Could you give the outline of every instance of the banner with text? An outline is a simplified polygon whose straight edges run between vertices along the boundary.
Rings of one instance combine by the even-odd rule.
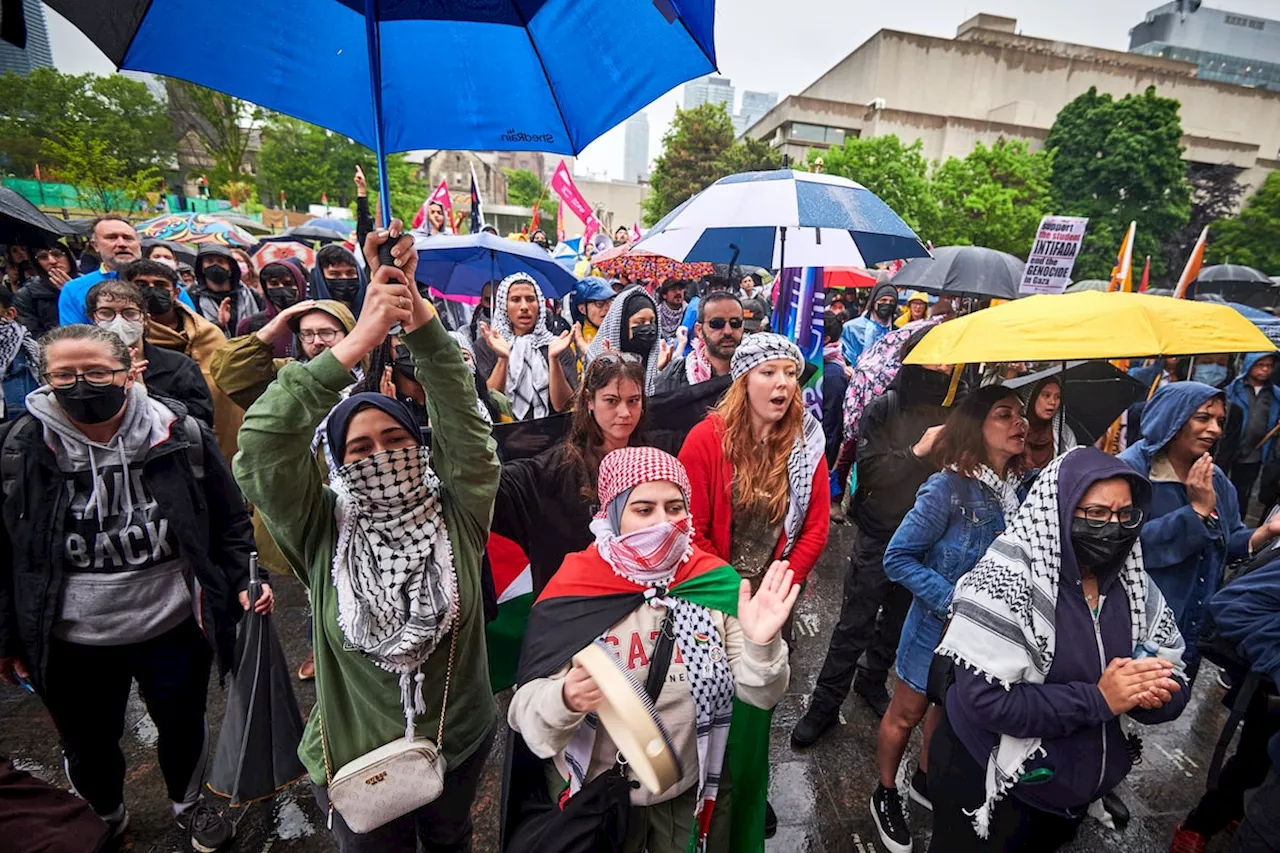
[[[1020,294],[1062,294],[1070,281],[1072,271],[1089,219],[1081,217],[1045,216],[1041,220],[1033,247],[1027,261],[1019,290]]]
[[[593,212],[591,207],[576,186],[564,160],[561,160],[554,172],[550,184],[550,189],[558,195],[584,225],[583,241],[589,241],[601,229],[601,224]]]

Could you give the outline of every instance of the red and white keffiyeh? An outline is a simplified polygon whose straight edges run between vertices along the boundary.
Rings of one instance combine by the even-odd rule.
[[[675,483],[687,500],[691,490],[686,470],[677,458],[654,447],[626,447],[607,454],[601,462],[598,477],[598,491],[601,507],[595,517],[599,519],[607,518],[607,508],[616,497],[642,483],[664,481]]]

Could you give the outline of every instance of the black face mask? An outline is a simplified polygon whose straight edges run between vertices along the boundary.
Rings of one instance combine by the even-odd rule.
[[[1103,572],[1115,568],[1126,557],[1139,536],[1140,528],[1129,530],[1122,528],[1118,522],[1112,521],[1101,527],[1091,527],[1085,518],[1073,517],[1071,528],[1071,538],[1078,566],[1092,569],[1096,572]]]
[[[544,250],[547,249],[549,244],[547,240],[543,239],[539,239],[532,241],[537,245]]]
[[[149,313],[153,315],[167,314],[173,307],[173,297],[171,291],[157,288],[145,288],[142,292]]]
[[[889,303],[877,304],[874,307],[874,312],[876,316],[883,320],[887,320],[892,317],[896,309],[896,305]]]
[[[231,272],[218,265],[211,264],[204,268],[203,273],[205,279],[208,284],[215,285],[220,287],[228,284],[231,280]]]
[[[298,296],[297,289],[292,287],[269,287],[265,289],[266,298],[276,307],[281,310],[285,309],[295,304],[298,300]]]
[[[358,279],[332,279],[325,277],[324,282],[332,297],[349,305],[353,303],[358,291],[359,283]]]
[[[114,384],[102,387],[90,385],[85,379],[81,378],[70,388],[54,388],[54,395],[60,405],[69,418],[81,424],[99,424],[109,420],[119,412],[125,402],[125,388]]]
[[[646,357],[658,340],[658,330],[655,324],[645,323],[631,329],[626,341],[622,346],[623,351]]]

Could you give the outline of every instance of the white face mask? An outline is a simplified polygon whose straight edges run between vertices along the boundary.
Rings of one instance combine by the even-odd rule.
[[[177,263],[175,260],[167,258],[155,258],[156,262],[163,264],[168,267],[175,270],[177,269]]]
[[[123,340],[126,345],[131,347],[137,344],[142,336],[144,327],[142,321],[128,321],[123,316],[118,316],[108,323],[98,322],[97,324],[100,328],[114,333]]]

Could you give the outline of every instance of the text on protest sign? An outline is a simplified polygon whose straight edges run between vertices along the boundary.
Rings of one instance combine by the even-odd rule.
[[[1020,294],[1062,294],[1069,282],[1074,265],[1089,219],[1080,217],[1046,216],[1041,220],[1033,246],[1025,267],[1019,290]]]

